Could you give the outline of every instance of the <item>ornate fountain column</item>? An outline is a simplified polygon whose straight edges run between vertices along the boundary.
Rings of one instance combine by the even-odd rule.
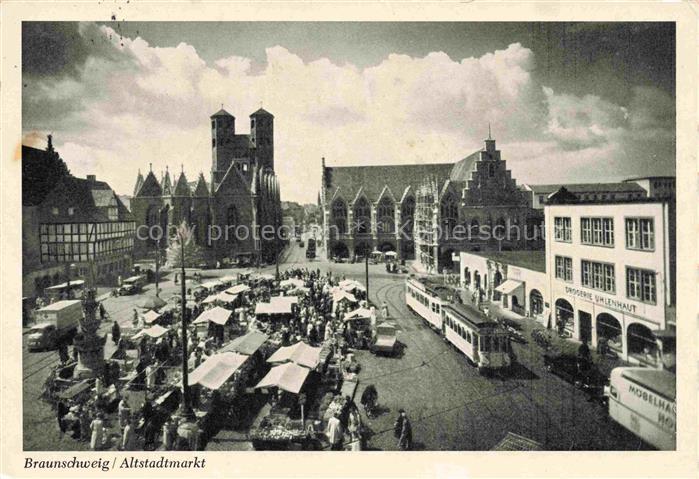
[[[96,377],[102,374],[104,363],[104,348],[107,337],[101,337],[96,333],[101,322],[97,313],[97,308],[100,306],[95,297],[96,291],[94,288],[87,288],[82,301],[84,315],[80,322],[80,329],[73,342],[75,347],[78,351],[78,363],[74,372],[74,377],[82,379]]]

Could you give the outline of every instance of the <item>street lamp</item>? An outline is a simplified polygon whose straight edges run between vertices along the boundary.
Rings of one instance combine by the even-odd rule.
[[[185,236],[182,226],[178,232],[180,244],[181,274],[182,274],[181,289],[181,324],[182,346],[183,355],[182,356],[182,375],[183,397],[180,410],[179,415],[186,420],[192,419],[194,415],[190,403],[190,392],[188,382],[188,362],[187,339],[186,308],[186,291],[185,268]]]

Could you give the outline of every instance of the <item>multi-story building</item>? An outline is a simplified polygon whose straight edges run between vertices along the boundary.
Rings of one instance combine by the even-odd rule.
[[[530,208],[525,197],[519,189],[496,148],[495,140],[487,138],[484,148],[455,163],[337,167],[327,167],[323,159],[321,201],[324,230],[323,236],[328,256],[349,256],[374,250],[395,251],[400,259],[417,259],[425,270],[434,272],[452,268],[454,255],[462,248],[474,250],[528,248],[541,247],[541,239],[535,239],[536,230],[543,218],[541,212]],[[524,234],[528,228],[531,234]]]
[[[83,179],[66,174],[55,180],[51,187],[36,191],[37,183],[23,177],[24,200],[22,213],[23,239],[23,295],[30,297],[41,295],[46,287],[73,279],[94,277],[98,283],[113,283],[119,275],[130,272],[132,268],[135,224],[131,214],[108,184],[91,175]],[[57,156],[50,143],[46,151],[24,146],[22,150],[23,167],[32,169],[56,160]]]
[[[549,197],[545,210],[546,236],[546,268],[548,272],[550,299],[556,327],[574,339],[589,342],[595,347],[602,336],[624,360],[644,364],[653,364],[656,360],[656,344],[653,331],[675,328],[675,257],[675,209],[673,200],[644,198],[610,201],[582,200],[562,189]]]
[[[261,108],[250,115],[250,134],[236,134],[235,117],[222,109],[211,116],[212,147],[212,160],[209,183],[201,172],[193,188],[182,171],[174,185],[168,171],[159,181],[151,170],[144,179],[139,170],[131,205],[131,209],[141,233],[157,225],[167,232],[170,225],[180,225],[183,221],[194,227],[196,240],[202,248],[206,262],[210,264],[233,262],[241,260],[254,262],[274,260],[276,249],[280,247],[277,232],[282,224],[279,184],[274,171],[274,116]],[[136,237],[135,253],[138,258],[145,258],[155,254],[156,250],[167,246],[168,238],[138,233]]]

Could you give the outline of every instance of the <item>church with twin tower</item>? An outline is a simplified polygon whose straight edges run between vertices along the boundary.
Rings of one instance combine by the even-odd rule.
[[[139,171],[131,204],[137,227],[144,225],[136,236],[134,251],[136,259],[153,258],[158,247],[167,248],[167,238],[163,238],[158,246],[156,238],[146,237],[145,231],[156,225],[166,228],[186,222],[195,228],[195,240],[201,246],[208,265],[220,264],[273,262],[276,254],[275,239],[277,235],[262,233],[282,225],[279,183],[274,170],[274,116],[261,108],[250,115],[250,134],[236,134],[236,118],[222,108],[210,117],[212,162],[208,180],[201,171],[196,181],[190,182],[182,170],[177,178],[171,177],[168,167],[158,180],[151,167],[145,177]]]

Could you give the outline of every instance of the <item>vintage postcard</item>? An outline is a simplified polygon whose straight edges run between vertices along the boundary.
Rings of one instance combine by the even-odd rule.
[[[696,473],[697,174],[696,151],[696,5],[689,3],[585,4],[175,3],[117,2],[88,4],[13,2],[3,4],[2,89],[3,473],[9,476],[316,476],[358,477],[495,476],[693,477]]]

